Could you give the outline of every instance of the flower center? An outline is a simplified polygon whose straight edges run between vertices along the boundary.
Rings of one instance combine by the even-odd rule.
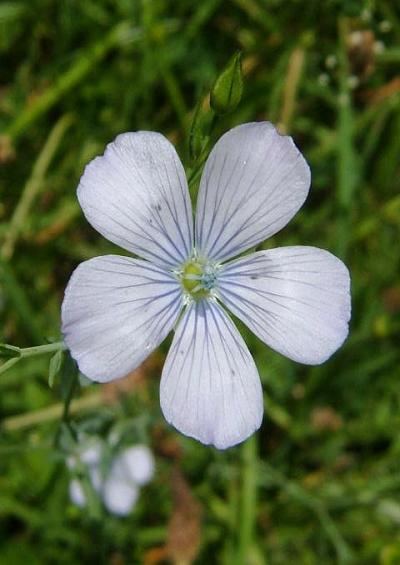
[[[217,267],[213,264],[193,259],[184,265],[180,274],[181,283],[187,295],[194,299],[197,299],[209,297],[216,285],[217,277]]]

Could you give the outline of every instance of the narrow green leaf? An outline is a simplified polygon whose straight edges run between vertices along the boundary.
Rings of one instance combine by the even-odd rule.
[[[21,352],[20,348],[11,345],[5,344],[0,344],[0,358],[4,359],[8,359],[21,357]]]
[[[53,388],[56,376],[57,376],[61,368],[63,359],[63,352],[62,350],[58,350],[51,358],[49,364],[49,370],[48,383],[50,388]]]

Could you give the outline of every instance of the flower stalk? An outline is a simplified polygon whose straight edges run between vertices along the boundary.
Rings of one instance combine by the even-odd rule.
[[[241,502],[240,524],[238,545],[237,560],[237,565],[244,565],[249,562],[249,558],[253,542],[256,517],[257,497],[257,443],[256,436],[254,435],[242,445],[242,479]]]
[[[23,358],[37,356],[65,350],[67,349],[63,341],[37,346],[25,348],[20,348],[7,345],[0,345],[0,357],[4,357],[7,351],[7,357],[10,357],[9,351],[12,355],[0,368],[0,374],[4,372],[10,368]]]

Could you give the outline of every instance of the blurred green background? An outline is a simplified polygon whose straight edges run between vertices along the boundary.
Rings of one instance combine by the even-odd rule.
[[[174,142],[188,170],[192,166],[187,145],[194,110],[201,99],[206,116],[208,91],[233,54],[241,50],[245,89],[238,109],[218,120],[211,141],[238,123],[268,119],[292,135],[312,167],[312,190],[304,207],[288,227],[264,244],[269,247],[298,244],[321,246],[341,256],[352,273],[353,315],[349,340],[327,363],[318,367],[301,366],[274,353],[241,327],[259,368],[265,395],[265,418],[260,432],[243,445],[221,453],[180,435],[164,422],[159,408],[158,383],[167,343],[119,387],[80,384],[66,414],[65,401],[68,397],[68,357],[59,374],[53,357],[51,387],[48,382],[50,354],[23,358],[0,376],[0,564],[146,563],[303,564],[362,563],[400,564],[400,389],[399,346],[400,320],[399,242],[400,208],[400,5],[393,0],[368,1],[220,0],[25,0],[0,2],[0,222],[0,341],[25,348],[60,339],[59,312],[64,287],[74,267],[84,259],[118,250],[90,228],[78,206],[75,191],[83,166],[120,132],[144,129],[160,131]],[[122,445],[141,441],[151,446],[156,458],[156,473],[129,518],[122,519],[88,508],[81,511],[69,501],[66,457],[82,431],[105,438],[116,432]]]

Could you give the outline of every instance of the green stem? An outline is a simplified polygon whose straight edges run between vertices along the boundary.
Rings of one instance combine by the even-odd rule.
[[[71,406],[78,383],[78,374],[77,370],[74,370],[75,364],[71,357],[68,357],[65,362],[67,365],[64,364],[64,370],[67,366],[66,374],[69,375],[65,381],[65,390],[63,394],[63,406],[60,425],[59,425],[54,437],[54,445],[55,447],[59,446],[63,427],[66,427],[71,435],[77,440],[76,432],[70,424],[70,418]],[[68,364],[71,366],[68,368]]]
[[[203,167],[209,155],[211,148],[211,136],[217,122],[218,118],[214,113],[210,127],[207,141],[197,161],[189,172],[188,175],[188,181],[189,189],[191,189],[194,184],[200,176],[203,170]]]
[[[249,562],[249,556],[253,541],[256,516],[257,490],[257,444],[256,435],[254,435],[244,443],[242,447],[243,474],[242,477],[241,510],[239,536],[238,559],[237,561],[238,565],[244,565]]]
[[[355,151],[353,144],[354,127],[354,123],[351,93],[348,82],[350,72],[349,65],[346,42],[346,38],[348,33],[348,25],[346,19],[342,19],[339,23],[339,35],[340,41],[339,60],[340,64],[339,73],[339,78],[340,86],[338,104],[338,131],[337,156],[338,160],[337,165],[337,192],[340,211],[338,235],[337,247],[337,251],[340,257],[345,258],[350,239],[351,225],[351,212],[353,200],[357,182],[357,167]]]
[[[59,350],[67,350],[66,346],[63,341],[37,346],[26,348],[21,349],[21,357],[27,357],[51,353],[55,352]]]
[[[64,423],[69,423],[70,411],[71,404],[78,382],[78,373],[75,373],[72,379],[70,379],[66,397],[64,401],[64,405],[62,419]]]
[[[228,515],[229,533],[225,541],[225,549],[222,562],[225,565],[230,565],[235,562],[235,558],[237,551],[236,535],[237,527],[237,520],[239,513],[239,497],[238,478],[235,474],[230,480],[228,486],[228,493],[227,491],[229,513]]]
[[[0,374],[5,372],[23,358],[42,355],[45,354],[53,353],[59,350],[64,350],[67,348],[63,342],[55,342],[57,343],[46,344],[44,345],[26,348],[15,348],[19,356],[11,358],[1,365],[0,370]]]

